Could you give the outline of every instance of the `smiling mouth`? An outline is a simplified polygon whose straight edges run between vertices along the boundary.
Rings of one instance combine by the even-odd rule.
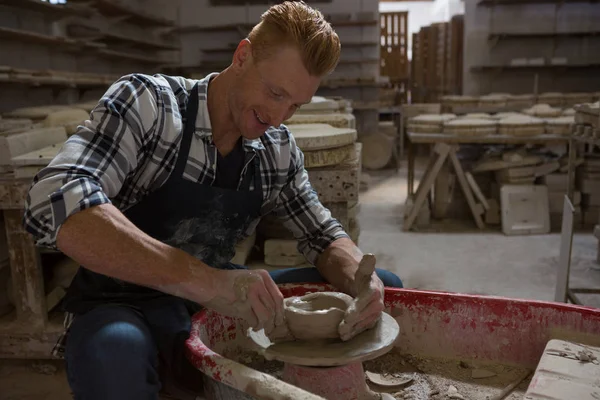
[[[266,125],[268,125],[268,123],[262,120],[256,111],[254,111],[255,116],[260,123]]]

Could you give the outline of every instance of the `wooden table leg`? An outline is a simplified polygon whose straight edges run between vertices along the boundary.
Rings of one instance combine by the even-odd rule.
[[[47,323],[46,302],[40,256],[31,236],[22,226],[23,210],[4,210],[5,227],[7,235],[7,243],[9,247],[9,256],[16,312],[18,321],[24,323],[33,330],[42,331]]]
[[[473,194],[469,185],[464,171],[456,154],[456,147],[450,152],[449,156],[452,163],[458,179],[460,185],[462,189],[470,208],[474,218],[476,224],[479,229],[485,228],[485,224],[477,207],[475,201]]]
[[[416,219],[420,210],[424,203],[427,196],[430,191],[439,172],[442,166],[445,162],[449,153],[454,148],[444,143],[437,143],[434,147],[432,156],[425,172],[419,183],[412,207],[408,216],[404,221],[403,230],[408,232]]]
[[[568,184],[567,189],[567,193],[568,197],[571,202],[573,201],[574,190],[575,186],[575,172],[574,165],[576,157],[576,147],[577,145],[571,136],[568,143],[568,163],[567,182]]]
[[[407,163],[407,197],[409,198],[414,195],[414,170],[415,166],[414,165],[415,161],[414,156],[414,149],[412,144],[409,139],[407,146],[407,154],[408,158]]]

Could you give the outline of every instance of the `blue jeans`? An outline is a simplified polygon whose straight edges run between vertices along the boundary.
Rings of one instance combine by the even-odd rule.
[[[131,400],[158,399],[158,392],[166,387],[167,391],[181,399],[194,399],[192,393],[201,391],[202,375],[181,355],[185,340],[189,335],[191,323],[183,305],[179,303],[154,303],[144,312],[126,305],[100,305],[88,312],[75,318],[68,333],[65,356],[68,380],[75,400]],[[315,268],[293,268],[270,272],[276,283],[325,282]],[[402,287],[402,281],[392,273],[378,269],[377,273],[385,286]],[[174,383],[171,373],[172,368],[179,369],[178,373],[185,377],[185,381],[194,383],[187,385],[187,391],[180,384]],[[246,267],[230,264],[224,268],[235,269]],[[147,317],[156,322],[150,325]],[[176,356],[164,353],[178,353]]]

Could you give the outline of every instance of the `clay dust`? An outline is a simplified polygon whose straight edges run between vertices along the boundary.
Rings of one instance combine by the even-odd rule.
[[[398,400],[491,400],[507,386],[522,376],[527,370],[523,368],[500,364],[437,358],[425,358],[399,353],[396,349],[378,358],[363,363],[365,371],[378,373],[385,377],[395,378],[412,379],[412,381],[400,390],[389,390],[376,385],[370,385],[371,389],[378,392],[387,392]],[[278,361],[267,361],[260,355],[251,351],[238,348],[228,350],[225,356],[249,367],[281,379],[283,370],[283,363]],[[530,381],[530,376],[517,386],[504,400],[522,400]]]
[[[507,386],[521,377],[526,372],[526,368],[497,364],[439,358],[425,358],[401,354],[395,350],[376,359],[364,363],[364,370],[398,377],[413,378],[413,383],[402,390],[391,393],[396,399],[425,400],[440,400],[445,399],[468,400],[490,400]],[[504,398],[507,400],[522,400],[531,379],[526,379],[518,385],[512,393]]]

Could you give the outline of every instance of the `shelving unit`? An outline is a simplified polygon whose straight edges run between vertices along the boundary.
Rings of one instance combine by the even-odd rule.
[[[466,0],[464,71],[463,95],[479,95],[496,92],[511,93],[576,92],[600,89],[600,76],[597,72],[600,67],[600,34],[596,22],[600,16],[600,8],[595,0]],[[555,79],[560,74],[561,80]]]
[[[63,37],[47,35],[29,31],[4,27],[0,27],[0,40],[12,40],[27,43],[34,43],[53,47],[67,51],[78,51],[83,49],[87,44],[80,40]]]
[[[341,39],[342,47],[341,59],[335,71],[320,86],[317,95],[328,96],[341,96],[356,102],[373,102],[378,100],[379,77],[381,60],[380,53],[380,23],[377,1],[348,4],[342,0],[334,0],[319,7],[320,11],[326,16]],[[168,68],[169,72],[197,78],[210,72],[219,71],[230,65],[232,56],[238,44],[260,20],[260,14],[264,11],[264,7],[249,5],[218,7],[206,1],[183,0],[181,10],[183,24],[173,30],[182,37],[182,60],[181,67]],[[373,133],[377,131],[379,116],[376,109],[356,109],[357,127],[360,135]],[[203,9],[202,15],[196,10]]]
[[[577,180],[576,175],[575,162],[578,157],[579,147],[588,147],[588,150],[600,148],[600,112],[596,109],[595,113],[589,113],[591,110],[586,106],[579,105],[575,107],[576,113],[575,122],[569,142],[568,165],[568,184],[567,197],[569,202],[573,202],[575,189]],[[568,256],[559,267],[557,282],[557,288],[556,295],[554,300],[560,302],[570,302],[580,305],[584,305],[578,294],[588,294],[600,295],[600,288],[578,288],[570,286],[570,275],[571,251],[572,243],[569,239]],[[600,220],[598,220],[592,233],[598,240],[596,261],[600,264]],[[573,232],[573,227],[568,225],[563,224],[561,234],[566,237],[572,238]]]
[[[70,1],[69,4],[54,4],[37,0],[0,0],[0,6],[6,6],[13,7],[25,10],[43,13],[46,16],[54,17],[79,16],[90,16],[91,10],[86,7],[73,6]]]
[[[177,35],[172,29],[176,24],[176,19],[168,20],[162,16],[146,14],[135,6],[129,6],[119,0],[70,0],[65,6],[36,0],[0,0],[0,53],[4,56],[0,61],[0,112],[39,105],[62,105],[96,100],[122,75],[134,72],[158,73],[168,60],[178,63],[180,45]],[[31,179],[18,179],[3,173],[0,177],[0,211],[3,215],[3,224],[0,228],[6,230],[10,263],[11,280],[14,291],[13,302],[15,308],[13,312],[0,318],[0,358],[28,358],[43,359],[51,357],[50,351],[63,330],[63,313],[58,309],[48,312],[46,300],[50,288],[45,286],[43,264],[48,257],[57,256],[36,247],[30,234],[23,229],[22,224],[24,202]]]
[[[583,69],[593,69],[600,68],[600,63],[592,63],[590,64],[567,64],[563,65],[559,64],[531,65],[489,65],[473,66],[469,69],[474,72],[496,71],[509,70],[530,70],[534,71],[539,70],[558,70]]]
[[[244,30],[249,31],[256,23],[239,23],[237,24],[228,24],[218,25],[202,26],[194,25],[178,27],[174,30],[181,33],[200,32],[220,32]],[[378,24],[378,20],[356,20],[352,21],[332,21],[330,22],[334,28],[345,27],[374,26]]]
[[[136,8],[128,6],[117,0],[69,0],[69,3],[83,3],[88,5],[102,14],[107,17],[114,17],[121,18],[126,17],[126,20],[131,23],[148,27],[174,27],[177,25],[175,20],[167,19],[155,14],[147,13],[137,7]],[[11,0],[15,2],[20,0]]]
[[[411,79],[411,94],[412,102],[418,103],[427,102],[438,102],[443,95],[450,94],[461,94],[462,90],[463,60],[463,39],[464,15],[456,15],[447,22],[433,24],[421,28],[418,33],[413,34],[412,48]]]
[[[87,73],[81,73],[65,71],[39,70],[18,69],[4,66],[0,66],[0,83],[5,84],[26,84],[32,87],[38,87],[87,88],[94,88],[96,87],[103,88],[107,87],[119,77],[114,75]]]
[[[521,5],[525,3],[532,4],[551,4],[574,3],[597,3],[599,0],[524,0],[526,1],[520,0],[478,0],[478,4],[484,6],[507,5]]]
[[[495,32],[489,33],[488,38],[491,40],[514,39],[526,39],[549,38],[583,38],[593,36],[600,36],[600,31],[568,31],[566,32]]]
[[[7,12],[4,21],[0,16],[0,53],[12,55],[3,59],[2,63],[13,70],[7,75],[0,76],[0,86],[7,89],[0,92],[0,112],[21,106],[52,104],[65,104],[98,98],[115,79],[130,72],[155,73],[162,72],[162,67],[179,63],[180,44],[177,34],[172,31],[177,22],[160,15],[152,15],[120,0],[71,0],[66,4],[54,4],[39,0],[0,0],[0,9]],[[36,89],[35,95],[15,95],[24,88]],[[16,71],[53,70],[61,73],[17,72]]]

